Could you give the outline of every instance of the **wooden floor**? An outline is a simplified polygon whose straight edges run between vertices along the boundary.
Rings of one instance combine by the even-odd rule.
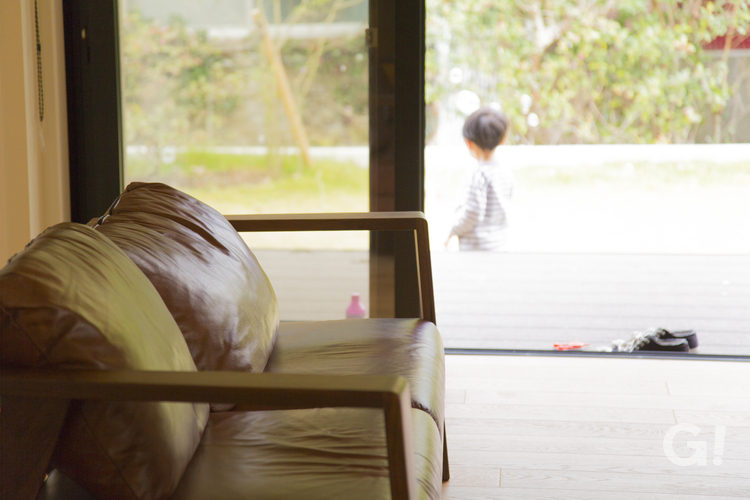
[[[750,497],[750,362],[515,356],[447,356],[447,361],[447,391],[446,420],[452,479],[443,488],[443,499],[630,500],[710,500]],[[678,433],[673,448],[678,457],[689,457],[695,452],[688,448],[688,441],[705,443],[707,464],[682,466],[671,463],[664,451],[666,434],[675,424],[697,425],[700,434]],[[716,425],[727,426],[722,448],[715,440]]]
[[[446,347],[551,350],[554,343],[581,340],[596,345],[605,345],[618,338],[627,338],[635,331],[655,326],[671,329],[695,329],[699,332],[700,353],[750,355],[750,256],[632,255],[605,254],[473,253],[434,252],[432,256],[438,324]],[[360,292],[367,305],[368,277],[368,257],[366,252],[304,252],[281,250],[258,250],[256,254],[275,287],[280,303],[282,320],[342,319],[351,292]]]

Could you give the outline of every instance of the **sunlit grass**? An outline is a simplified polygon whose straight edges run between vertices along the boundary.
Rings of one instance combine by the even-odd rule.
[[[224,213],[333,212],[368,211],[368,171],[351,162],[342,162],[320,159],[313,162],[312,168],[305,168],[297,156],[281,155],[280,168],[270,168],[267,156],[240,154],[225,154],[206,151],[189,151],[177,155],[174,163],[167,165],[139,156],[129,157],[126,163],[126,177],[128,181],[164,182],[193,195]]]

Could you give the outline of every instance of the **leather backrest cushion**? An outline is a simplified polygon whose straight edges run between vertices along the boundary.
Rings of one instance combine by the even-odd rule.
[[[14,256],[0,272],[0,358],[1,366],[53,369],[120,369],[174,371],[197,371],[177,325],[153,286],[127,255],[105,237],[87,226],[63,222],[47,230],[30,243],[24,251]],[[58,468],[100,499],[166,499],[177,486],[199,442],[208,418],[208,405],[204,403],[112,402],[89,400],[72,405],[59,440],[54,459]]]
[[[271,284],[255,257],[237,232],[219,212],[190,196],[164,184],[154,183],[131,183],[98,223],[96,229],[109,238],[128,254],[155,286],[182,331],[198,369],[262,372],[273,348],[279,324],[278,304]]]

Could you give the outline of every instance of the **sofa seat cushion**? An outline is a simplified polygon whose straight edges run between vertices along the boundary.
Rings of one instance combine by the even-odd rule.
[[[308,322],[281,322],[275,348],[266,366],[266,372],[296,374],[363,375],[402,375],[409,382],[413,406],[427,412],[434,419],[441,433],[444,420],[444,392],[445,380],[444,351],[440,334],[433,323],[415,319],[350,319],[343,320]]]
[[[197,371],[177,325],[151,283],[127,256],[108,239],[87,226],[65,222],[49,229],[35,239],[0,271],[0,366],[51,369]],[[58,467],[100,499],[166,499],[177,485],[199,442],[208,417],[208,404],[88,400],[72,403],[53,458]],[[8,431],[23,433],[25,428]]]
[[[190,196],[164,184],[152,183],[131,183],[94,228],[108,237],[130,257],[153,283],[181,330],[199,370],[222,370],[262,372],[273,346],[279,320],[277,299],[270,282],[253,254],[237,232],[219,212]]]
[[[325,409],[212,413],[201,443],[172,500],[204,500],[210,498],[228,500],[304,499],[308,500],[353,499],[391,499],[383,412],[375,409],[327,408]],[[412,409],[415,469],[420,499],[440,499],[442,458],[441,438],[431,418],[424,411]]]

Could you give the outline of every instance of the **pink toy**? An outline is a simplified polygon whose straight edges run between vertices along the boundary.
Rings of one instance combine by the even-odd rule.
[[[352,293],[351,302],[346,310],[346,319],[359,318],[364,318],[366,313],[365,309],[362,305],[360,301],[360,293]]]

